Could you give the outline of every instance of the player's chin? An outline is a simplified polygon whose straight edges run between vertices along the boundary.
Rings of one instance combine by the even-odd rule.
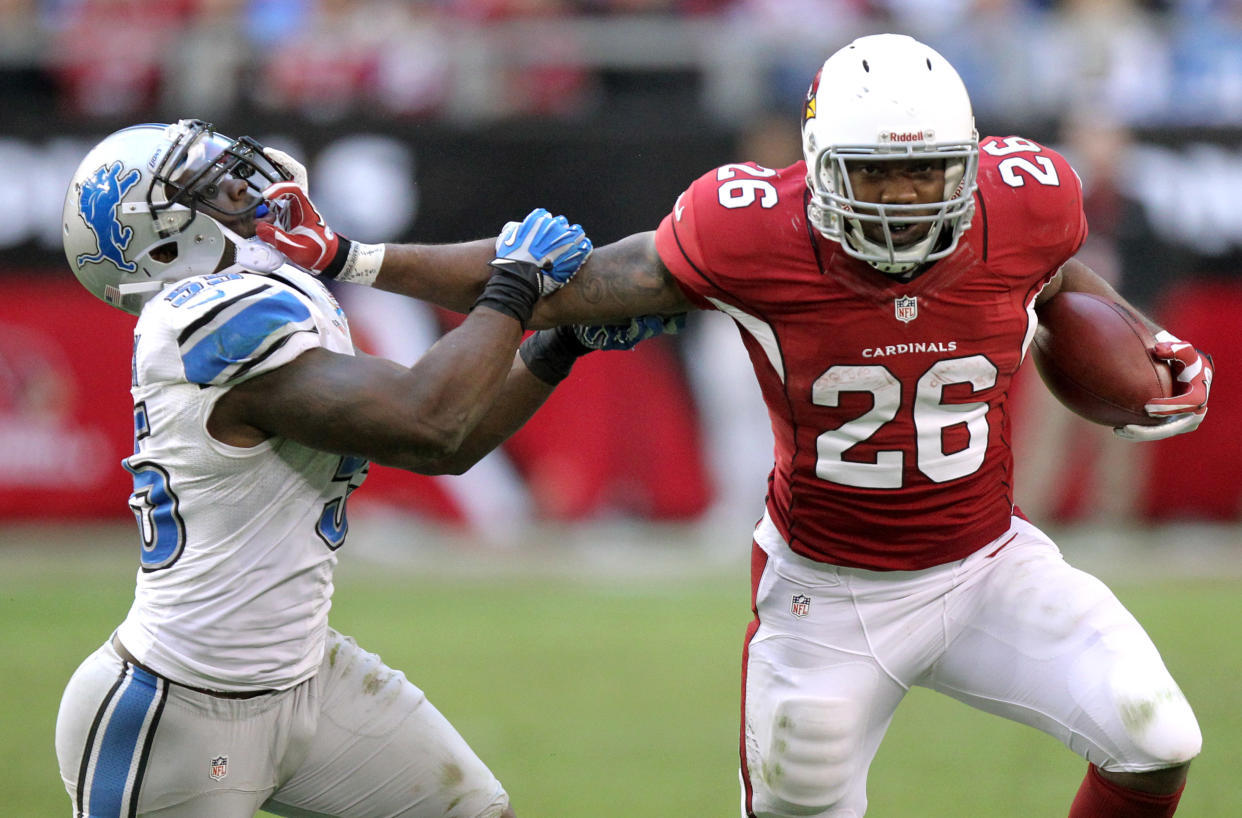
[[[895,249],[902,249],[910,247],[922,240],[928,235],[929,226],[925,224],[898,224],[891,224],[889,229]]]
[[[257,220],[251,215],[250,217],[237,217],[225,219],[223,218],[217,220],[230,230],[244,238],[254,238],[257,234],[255,225]]]
[[[882,226],[872,230],[865,230],[864,235],[873,243],[882,246],[887,244],[890,236],[894,250],[903,250],[916,244],[928,235],[928,226],[924,224],[889,224],[887,237]]]

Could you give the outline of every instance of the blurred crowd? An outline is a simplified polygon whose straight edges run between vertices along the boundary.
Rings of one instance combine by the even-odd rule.
[[[657,99],[647,107],[696,105],[708,115],[723,119],[785,107],[802,96],[809,74],[825,55],[856,35],[881,30],[907,31],[940,49],[963,73],[981,117],[1010,122],[1052,117],[1069,105],[1089,105],[1131,125],[1242,123],[1242,0],[0,0],[0,99],[11,112],[47,110],[49,102],[66,115],[124,118],[154,110],[194,110],[210,116],[239,106],[337,119],[364,113],[477,121],[527,116],[585,118]]]

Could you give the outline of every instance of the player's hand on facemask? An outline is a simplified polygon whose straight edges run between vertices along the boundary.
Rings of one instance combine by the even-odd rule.
[[[263,153],[276,168],[286,174],[292,182],[309,195],[309,184],[307,170],[303,164],[287,153],[271,146],[263,148]]]
[[[1157,343],[1153,349],[1153,356],[1169,364],[1174,374],[1174,392],[1173,396],[1153,399],[1144,406],[1148,415],[1167,419],[1158,425],[1149,426],[1133,424],[1115,429],[1115,434],[1124,439],[1138,441],[1157,440],[1193,431],[1199,426],[1205,415],[1214,370],[1211,356],[1196,349],[1192,344],[1182,341],[1165,330],[1156,335]]]
[[[540,296],[554,292],[570,280],[592,252],[594,246],[580,225],[570,225],[564,216],[553,216],[543,208],[534,209],[523,221],[507,223],[496,240],[496,256],[490,265],[514,273],[536,282]]]
[[[274,222],[260,221],[256,223],[256,234],[264,241],[276,247],[294,263],[315,274],[333,277],[328,271],[340,251],[343,239],[328,226],[303,188],[294,182],[279,182],[267,188],[262,194],[276,214]]]
[[[281,182],[268,187],[262,194],[276,215],[274,221],[256,221],[256,233],[259,238],[282,252],[291,262],[316,275],[365,286],[373,284],[382,264],[386,245],[355,242],[332,230],[312,202],[303,187],[294,182]]]

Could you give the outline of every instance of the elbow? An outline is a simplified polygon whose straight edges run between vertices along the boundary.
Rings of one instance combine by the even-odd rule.
[[[399,417],[389,412],[387,426],[382,436],[386,443],[375,441],[371,458],[375,462],[426,475],[463,474],[478,460],[480,455],[470,452],[477,447],[467,444],[477,423],[476,412],[467,410],[423,411],[409,411],[409,407],[403,407],[403,414]]]
[[[412,455],[420,459],[432,461],[446,460],[456,454],[464,442],[466,431],[460,424],[443,424],[425,423],[419,425],[404,448]]]
[[[456,458],[422,461],[415,470],[422,474],[438,476],[458,476],[464,474],[473,465],[474,461],[467,462]]]
[[[449,450],[445,448],[429,449],[421,448],[416,451],[407,451],[395,456],[376,459],[378,463],[419,474],[431,476],[457,476],[465,473],[477,462],[477,458],[467,456],[456,450]]]

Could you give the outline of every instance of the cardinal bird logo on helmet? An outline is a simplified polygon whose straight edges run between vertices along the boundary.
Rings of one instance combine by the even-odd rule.
[[[822,72],[822,67],[815,75],[809,87],[804,101],[803,110],[803,123],[816,117],[816,100]]]

